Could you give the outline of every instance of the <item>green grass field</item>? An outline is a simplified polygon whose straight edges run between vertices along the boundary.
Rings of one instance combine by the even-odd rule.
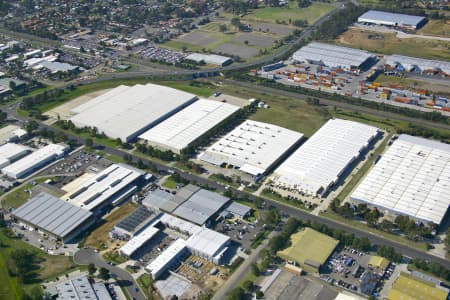
[[[396,37],[396,33],[382,33],[369,31],[358,29],[349,29],[335,40],[336,43],[344,46],[367,50],[373,52],[383,54],[398,54],[423,58],[450,61],[450,42],[445,41],[421,39],[422,38],[413,38],[401,39]]]
[[[0,241],[3,246],[0,249],[0,299],[10,300],[13,299],[21,299],[22,297],[23,290],[28,291],[40,284],[21,284],[18,280],[18,278],[9,276],[8,267],[7,269],[8,264],[12,264],[11,257],[11,253],[19,249],[26,249],[34,252],[44,261],[40,264],[40,268],[37,272],[39,281],[49,280],[61,275],[71,270],[74,270],[78,268],[73,262],[71,258],[66,256],[55,256],[49,255],[18,239],[12,239],[7,236],[4,229],[0,229]]]
[[[429,35],[435,36],[450,37],[450,24],[448,23],[444,20],[429,20],[427,24],[416,33],[420,34]]]
[[[169,176],[162,185],[164,187],[170,189],[176,189],[177,185],[177,182],[170,176]]]
[[[0,198],[1,206],[2,207],[6,209],[7,208],[11,207],[16,208],[20,206],[26,202],[30,197],[30,192],[29,192],[34,186],[26,182],[21,185],[15,189],[5,194]],[[41,183],[48,179],[53,177],[48,177],[44,178],[40,178],[34,181],[38,182],[36,183]]]
[[[314,23],[318,19],[322,16],[333,10],[334,7],[332,5],[324,3],[314,3],[306,8],[299,8],[296,1],[289,1],[289,7],[267,7],[256,9],[251,12],[243,17],[242,19],[245,20],[263,22],[271,22],[275,24],[276,20],[287,22],[297,20],[306,20],[310,24]]]

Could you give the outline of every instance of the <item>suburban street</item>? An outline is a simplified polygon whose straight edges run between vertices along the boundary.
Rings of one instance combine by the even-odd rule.
[[[101,258],[98,253],[95,252],[94,249],[88,248],[86,249],[82,249],[75,253],[74,258],[74,262],[80,265],[87,265],[93,263],[96,267],[100,268],[102,267],[107,269],[110,271],[110,275],[115,278],[122,283],[121,285],[125,287],[130,295],[137,300],[144,300],[147,298],[145,296],[138,287],[133,278],[129,273],[124,270],[114,266],[110,265]]]

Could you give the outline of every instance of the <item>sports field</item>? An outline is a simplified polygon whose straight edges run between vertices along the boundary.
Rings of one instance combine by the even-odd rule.
[[[407,38],[401,39],[396,37],[396,33],[383,33],[364,30],[352,28],[345,32],[336,39],[334,42],[343,46],[367,50],[375,53],[386,54],[397,54],[423,58],[450,61],[450,42],[435,40],[430,40],[415,38]]]

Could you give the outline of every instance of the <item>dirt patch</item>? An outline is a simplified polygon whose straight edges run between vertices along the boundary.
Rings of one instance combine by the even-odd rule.
[[[189,33],[182,35],[176,39],[175,40],[175,41],[179,41],[191,44],[198,46],[205,47],[209,45],[218,41],[219,40],[211,36],[205,32],[201,31],[194,31]]]
[[[263,23],[257,22],[252,24],[252,27],[254,31],[270,33],[278,35],[285,36],[290,35],[295,30],[293,27],[277,24]]]
[[[116,241],[111,242],[109,237],[109,233],[116,224],[118,223],[136,209],[137,205],[132,203],[127,203],[114,211],[104,218],[105,223],[100,226],[93,231],[91,233],[87,238],[85,244],[87,246],[99,247],[104,242],[108,248],[115,246]]]
[[[232,42],[245,43],[245,41],[247,41],[249,46],[255,46],[267,48],[267,47],[271,47],[276,39],[272,37],[266,35],[249,33],[245,33],[241,35],[234,38],[233,38]]]
[[[45,122],[48,126],[58,121],[58,115],[60,119],[65,120],[69,119],[72,115],[71,116],[70,110],[87,102],[94,98],[99,96],[107,92],[112,89],[106,89],[97,91],[83,95],[65,103],[50,110],[44,113],[44,115],[49,117]]]
[[[237,55],[243,58],[249,58],[258,54],[258,49],[242,45],[238,45],[230,43],[225,43],[221,45],[215,48],[214,47],[214,52],[217,52],[224,53],[232,55],[232,54]]]

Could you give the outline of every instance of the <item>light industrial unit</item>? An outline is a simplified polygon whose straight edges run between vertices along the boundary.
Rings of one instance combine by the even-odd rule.
[[[112,299],[104,284],[102,283],[94,283],[92,284],[86,276],[82,276],[75,278],[64,281],[56,285],[57,297],[58,299],[63,300],[83,299],[84,300],[90,299],[91,300],[108,300]]]
[[[386,64],[396,68],[401,69],[408,71],[416,71],[421,72],[430,70],[445,73],[450,75],[450,62],[434,60],[425,59],[419,58],[400,55],[387,55],[386,58]]]
[[[210,100],[200,99],[139,136],[139,138],[146,141],[151,145],[170,150],[178,154],[211,129],[223,121],[239,109],[239,107],[231,104]]]
[[[161,274],[179,260],[186,252],[186,242],[182,239],[178,239],[161,253],[158,257],[145,267],[145,270],[151,274],[153,279],[157,279]]]
[[[339,182],[340,177],[346,172],[351,164],[360,157],[361,154],[379,134],[379,129],[375,127],[351,121],[339,119],[332,119],[325,124],[296,151],[281,164],[274,172],[273,178],[275,185],[281,188],[292,189],[311,195],[322,196],[326,194],[332,186]]]
[[[31,152],[31,149],[25,146],[18,144],[11,143],[7,143],[5,144],[0,146],[0,168],[3,168],[10,164],[27,155]]]
[[[129,196],[137,189],[136,185],[134,184],[145,172],[127,165],[121,164],[113,164],[86,181],[76,190],[63,196],[63,199],[68,201],[73,204],[91,211],[95,209],[100,210],[101,208],[110,204],[116,205]]]
[[[122,255],[130,257],[132,255],[146,243],[152,239],[159,231],[159,229],[151,225],[149,225],[139,233],[132,238],[125,244],[119,249],[119,253]]]
[[[41,168],[47,164],[56,160],[64,156],[69,146],[57,144],[50,144],[39,149],[19,160],[9,165],[2,169],[2,173],[12,178],[18,179],[24,177],[29,174]]]
[[[450,146],[442,143],[408,135],[400,135],[388,149],[351,196],[352,200],[369,204],[390,213],[407,215],[419,221],[428,222],[441,223],[447,211],[450,201],[449,195],[450,181]]]
[[[137,85],[131,87],[122,85],[71,110],[71,113],[75,115],[69,119],[79,128],[88,127],[92,127],[97,129],[99,133],[103,133],[112,138],[119,138],[124,142],[132,141],[145,131],[197,100],[197,96],[186,92],[163,86],[151,84]]]
[[[191,60],[199,63],[202,62],[213,65],[221,66],[225,66],[230,64],[234,61],[229,57],[223,56],[222,55],[210,54],[193,53],[184,58],[187,60]]]
[[[129,215],[114,226],[113,230],[110,232],[110,236],[114,238],[129,239],[135,235],[140,233],[149,223],[156,219],[160,215],[148,209],[147,207],[141,205]]]
[[[284,155],[293,149],[303,139],[303,134],[274,125],[266,123],[250,120],[246,120],[229,133],[217,141],[204,152],[199,155],[199,159],[219,166],[224,164],[237,167],[243,172],[247,173],[253,176],[255,180],[269,171],[282,159]]]
[[[410,29],[416,29],[424,25],[426,21],[426,17],[410,15],[388,12],[373,10],[369,10],[359,17],[358,20],[359,23],[367,23],[371,24],[388,26],[397,27],[402,27]]]
[[[375,56],[367,51],[322,43],[315,42],[311,42],[294,53],[292,57],[294,61],[305,62],[332,67],[339,67],[345,69],[345,70],[360,69],[369,63]]]
[[[190,238],[186,240],[186,246],[192,254],[203,258],[216,264],[220,264],[221,261],[224,254],[228,249],[227,245],[231,242],[229,237],[225,235],[204,227],[203,226],[200,230],[193,234]]]
[[[70,241],[94,223],[92,213],[88,211],[61,200],[47,193],[40,193],[12,212],[12,216],[20,222],[31,228],[47,234],[52,238],[61,240],[64,242]]]

